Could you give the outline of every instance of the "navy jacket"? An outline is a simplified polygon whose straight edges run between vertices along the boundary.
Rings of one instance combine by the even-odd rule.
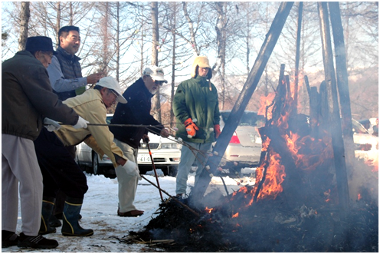
[[[117,124],[150,125],[154,126],[149,128],[141,127],[118,127],[110,126],[109,129],[113,133],[115,138],[135,148],[139,148],[141,137],[149,131],[158,135],[159,135],[164,126],[156,120],[154,118],[150,113],[151,109],[151,99],[153,96],[146,87],[141,77],[137,81],[127,88],[123,95],[128,102],[127,104],[118,103],[113,117],[111,120],[111,124]]]

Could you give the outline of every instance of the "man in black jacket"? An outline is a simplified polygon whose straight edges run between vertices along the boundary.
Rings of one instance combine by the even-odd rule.
[[[163,83],[168,81],[164,77],[163,69],[156,66],[150,66],[145,69],[141,78],[127,88],[123,95],[127,100],[128,104],[118,104],[110,124],[153,125],[149,128],[141,127],[120,127],[110,126],[110,130],[114,135],[114,141],[118,147],[122,149],[125,156],[130,160],[137,163],[138,146],[139,148],[142,137],[145,141],[148,137],[148,131],[167,138],[169,134],[162,124],[157,121],[150,113],[151,107],[151,99]],[[134,174],[129,174],[122,170],[115,169],[119,186],[118,190],[119,204],[117,212],[119,216],[126,217],[136,217],[143,214],[144,211],[137,210],[133,203],[135,196],[139,177]]]

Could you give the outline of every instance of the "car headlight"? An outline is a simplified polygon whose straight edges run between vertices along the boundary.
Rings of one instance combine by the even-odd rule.
[[[181,145],[176,143],[162,143],[161,145],[161,149],[181,149]]]

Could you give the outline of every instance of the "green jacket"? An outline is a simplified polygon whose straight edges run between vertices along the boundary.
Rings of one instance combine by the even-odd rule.
[[[214,125],[219,124],[220,118],[218,100],[218,96],[216,88],[211,82],[211,92],[209,88],[209,82],[205,77],[198,77],[181,82],[177,89],[173,101],[173,111],[176,118],[178,131],[176,133],[176,137],[181,137],[184,141],[198,143],[207,143],[215,141],[215,132],[209,128],[214,128]],[[188,138],[184,123],[189,118],[198,120],[195,123],[200,129],[193,138]]]

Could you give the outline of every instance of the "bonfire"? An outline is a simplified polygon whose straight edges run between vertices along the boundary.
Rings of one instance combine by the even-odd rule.
[[[318,131],[314,131],[309,116],[296,113],[293,88],[286,78],[280,78],[279,85],[275,93],[264,98],[260,111],[267,119],[265,126],[258,129],[262,139],[262,151],[260,163],[256,171],[256,184],[252,186],[243,186],[232,194],[225,195],[219,191],[214,191],[205,195],[201,203],[185,201],[185,207],[172,198],[166,199],[160,206],[157,217],[151,220],[143,232],[131,232],[124,241],[129,244],[138,242],[148,244],[152,248],[161,248],[168,251],[209,252],[238,252],[242,251],[253,252],[273,251],[277,252],[320,251],[336,252],[347,251],[378,251],[378,215],[377,192],[377,170],[361,161],[356,162],[355,168],[372,176],[375,181],[375,185],[365,184],[353,189],[361,191],[354,194],[356,199],[350,199],[348,209],[341,205],[337,184],[337,178],[334,169],[334,159],[331,136],[328,128],[319,127]],[[186,205],[197,203],[195,207],[186,209]]]

